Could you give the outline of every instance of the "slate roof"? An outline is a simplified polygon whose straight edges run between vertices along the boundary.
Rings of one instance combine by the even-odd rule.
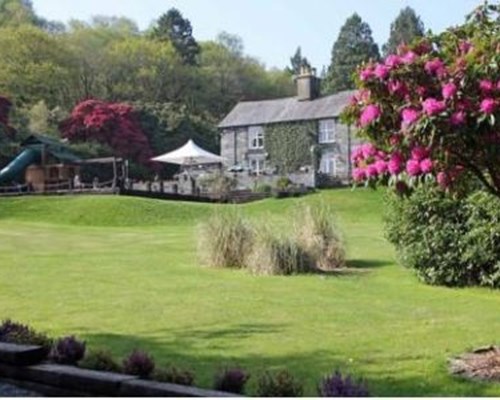
[[[292,97],[272,100],[239,102],[217,127],[221,128],[238,127],[256,125],[261,125],[284,122],[315,120],[338,117],[343,109],[348,103],[355,91],[344,91],[332,95],[321,97],[308,101],[298,101],[296,97]]]

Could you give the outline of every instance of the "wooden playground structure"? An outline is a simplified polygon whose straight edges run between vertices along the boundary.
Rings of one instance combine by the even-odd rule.
[[[82,160],[76,155],[64,144],[46,136],[32,135],[21,144],[24,150],[6,167],[0,173],[0,178],[4,177],[4,182],[11,177],[15,178],[6,185],[0,186],[0,196],[12,196],[30,194],[64,194],[69,193],[73,194],[84,193],[107,194],[118,193],[120,189],[128,179],[128,162],[122,158],[114,157],[95,158]],[[82,173],[86,167],[91,165],[112,166],[112,179],[101,182],[95,177],[89,183],[82,180]],[[23,179],[24,183],[18,183],[19,179]]]

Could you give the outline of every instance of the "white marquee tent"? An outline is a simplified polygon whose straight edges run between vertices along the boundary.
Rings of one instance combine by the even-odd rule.
[[[222,163],[224,161],[223,157],[217,155],[209,152],[200,147],[190,139],[185,145],[175,150],[156,157],[152,158],[153,161],[176,164],[186,166],[190,166],[206,164]]]

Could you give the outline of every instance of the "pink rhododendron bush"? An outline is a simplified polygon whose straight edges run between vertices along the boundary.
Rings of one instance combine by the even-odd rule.
[[[389,56],[380,63],[369,63],[360,67],[357,78],[359,90],[344,112],[343,118],[358,128],[361,136],[368,141],[353,151],[353,179],[356,183],[369,185],[388,184],[397,189],[387,193],[385,222],[386,237],[396,247],[399,263],[413,270],[426,283],[450,286],[467,286],[476,285],[500,288],[500,25],[496,19],[499,15],[500,6],[485,5],[478,8],[463,26],[449,30],[437,36],[426,37],[409,46],[400,46],[398,54]]]
[[[380,63],[371,62],[360,67],[357,76],[358,91],[342,115],[346,122],[358,126],[360,136],[367,138],[369,142],[355,150],[352,157],[354,165],[353,178],[355,182],[368,184],[387,183],[403,189],[424,182],[434,182],[444,189],[459,193],[472,179],[495,196],[500,197],[500,27],[496,19],[499,15],[500,5],[486,5],[480,7],[469,16],[466,25],[451,29],[439,35],[426,37],[409,46],[400,46],[398,54],[390,55]]]

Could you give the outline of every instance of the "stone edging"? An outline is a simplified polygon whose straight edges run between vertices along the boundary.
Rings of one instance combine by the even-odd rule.
[[[136,376],[107,372],[88,370],[72,366],[44,363],[26,366],[26,357],[18,354],[27,354],[34,351],[37,346],[28,346],[7,345],[0,342],[0,379],[5,378],[8,382],[13,383],[21,387],[29,388],[50,396],[56,393],[72,395],[81,395],[118,397],[237,397],[236,395],[217,391],[140,379]],[[17,362],[20,358],[21,364]]]

